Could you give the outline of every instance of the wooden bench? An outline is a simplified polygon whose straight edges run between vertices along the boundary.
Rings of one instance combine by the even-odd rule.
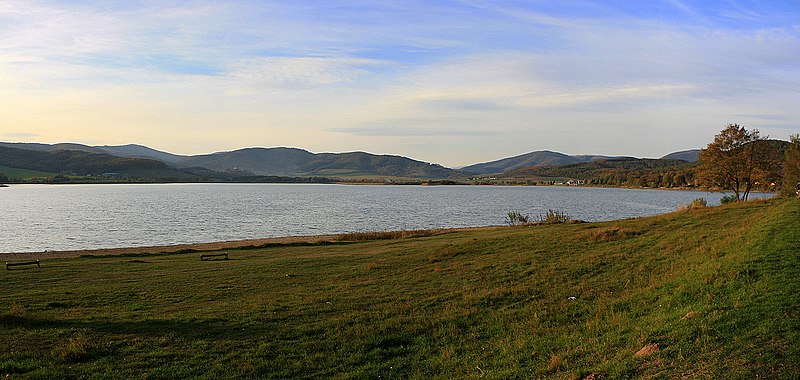
[[[220,253],[212,253],[202,254],[200,255],[201,261],[213,260],[217,260],[219,259],[223,260],[227,260],[229,257],[227,252],[224,252]]]
[[[25,261],[11,262],[7,262],[5,263],[7,270],[14,266],[20,266],[35,265],[40,268],[40,261],[38,260],[35,260],[31,261]]]

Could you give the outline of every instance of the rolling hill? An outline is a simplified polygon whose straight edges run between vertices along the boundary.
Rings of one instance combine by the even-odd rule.
[[[496,174],[509,172],[520,169],[533,166],[551,166],[575,164],[616,159],[637,159],[632,157],[597,155],[569,155],[561,153],[544,150],[545,151],[536,151],[521,155],[483,163],[475,164],[463,167],[460,170],[466,173],[473,174]],[[689,162],[697,162],[700,150],[698,149],[671,153],[661,158],[668,160],[683,160]]]
[[[11,167],[60,173],[64,172],[77,173],[121,172],[120,166],[131,165],[153,170],[155,165],[160,170],[168,170],[172,176],[178,173],[188,174],[175,169],[189,169],[195,173],[201,173],[203,169],[239,176],[336,177],[390,177],[432,179],[458,178],[462,176],[460,172],[437,165],[394,155],[378,155],[362,152],[334,153],[315,153],[295,148],[249,148],[203,155],[183,156],[160,151],[145,146],[132,144],[116,146],[92,146],[74,144],[0,143],[0,148],[9,149],[0,153],[0,165]],[[214,173],[205,172],[215,177]]]
[[[103,151],[116,156],[121,157],[146,158],[154,159],[168,163],[175,164],[182,160],[187,158],[189,156],[178,155],[157,150],[144,146],[136,144],[126,144],[128,145],[110,146],[96,146],[95,148],[101,149]]]
[[[683,160],[689,162],[694,162],[698,161],[701,149],[693,149],[684,151],[674,152],[661,157],[661,159],[676,160]]]
[[[32,143],[18,143],[0,142],[0,147],[12,148],[45,152],[51,152],[61,150],[77,151],[100,154],[110,154],[110,153],[100,148],[76,143],[60,143],[54,144]]]
[[[302,149],[282,147],[278,148],[249,148],[226,152],[222,152],[205,155],[192,156],[176,162],[177,167],[202,167],[219,171],[234,169],[248,171],[258,175],[299,176],[383,176],[415,178],[449,178],[461,176],[457,171],[440,166],[399,156],[377,155],[361,152],[337,153],[313,153]]]
[[[639,160],[635,158],[598,155],[571,155],[550,151],[537,151],[493,161],[470,165],[457,170],[400,156],[390,155],[379,155],[362,152],[332,153],[314,153],[303,149],[283,147],[267,148],[254,147],[208,154],[187,156],[168,153],[137,144],[91,146],[73,143],[46,144],[34,143],[10,143],[0,142],[0,147],[42,152],[73,151],[127,158],[156,160],[168,165],[171,169],[188,169],[195,174],[204,172],[217,179],[228,179],[239,176],[329,177],[388,177],[430,179],[456,179],[471,175],[495,174],[507,178],[511,177],[528,176],[537,170],[525,169],[532,167],[551,167],[567,165],[579,165],[570,169],[548,169],[543,172],[560,172],[582,170],[611,169],[600,165],[588,165],[579,170],[580,164],[622,159],[627,160]],[[671,153],[661,158],[667,161],[696,162],[700,150],[696,149]],[[91,165],[78,171],[92,172],[96,171]],[[212,172],[225,173],[221,177]],[[78,166],[72,166],[71,170],[76,171]],[[573,179],[574,176],[558,176]]]
[[[514,170],[501,174],[499,178],[518,179],[528,179],[533,178],[539,181],[550,179],[556,180],[571,179],[585,180],[589,183],[599,185],[627,186],[662,187],[685,187],[694,185],[694,169],[696,164],[681,160],[622,158],[613,158],[605,160],[550,166],[534,166]]]
[[[525,154],[493,161],[471,165],[461,168],[461,171],[472,174],[487,174],[500,173],[531,166],[548,165],[561,165],[577,163],[582,161],[574,157],[561,153],[549,151],[538,151]]]
[[[461,168],[463,172],[471,174],[494,174],[507,172],[527,167],[536,166],[544,166],[565,165],[586,162],[599,161],[621,157],[616,157],[601,155],[568,155],[561,153],[544,150],[532,152],[521,155],[488,162],[471,165]]]
[[[244,170],[263,175],[287,175],[295,173],[297,168],[306,163],[313,158],[314,154],[301,149],[291,148],[247,148],[233,151],[191,156],[178,161],[176,165],[180,167],[200,167],[220,171],[233,169]]]
[[[185,179],[195,177],[177,170],[160,161],[150,159],[117,157],[106,153],[94,153],[81,150],[60,149],[54,150],[33,150],[13,148],[6,146],[0,146],[0,166],[11,168],[37,171],[42,172],[84,176],[98,176],[111,173],[115,176],[145,178],[164,178]]]

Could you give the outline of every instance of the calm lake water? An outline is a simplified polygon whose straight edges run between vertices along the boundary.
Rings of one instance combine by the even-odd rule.
[[[137,185],[115,184],[111,185],[17,185],[0,189],[0,252],[32,252],[180,244],[299,235],[312,235],[361,231],[401,230],[498,225],[504,224],[507,212],[513,210],[535,217],[551,209],[565,211],[570,217],[589,221],[611,220],[667,213],[702,196],[712,204],[718,204],[722,194],[709,192],[558,187],[425,186],[379,186],[268,184],[157,184]]]

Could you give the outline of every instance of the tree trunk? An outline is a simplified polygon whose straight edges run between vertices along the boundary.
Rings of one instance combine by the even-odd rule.
[[[750,183],[748,182],[745,187],[745,192],[744,190],[742,201],[747,201],[752,187]]]

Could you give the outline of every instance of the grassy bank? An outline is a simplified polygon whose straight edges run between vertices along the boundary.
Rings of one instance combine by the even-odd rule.
[[[797,378],[800,374],[800,206],[797,200],[773,200],[671,213],[663,216],[612,222],[502,228],[391,240],[283,246],[230,251],[230,261],[200,261],[198,253],[112,256],[44,260],[40,269],[2,271],[0,299],[0,376],[37,378],[102,377],[132,378],[239,377],[266,378],[479,378],[571,378],[599,377],[685,378]],[[649,343],[651,354],[634,355]]]

